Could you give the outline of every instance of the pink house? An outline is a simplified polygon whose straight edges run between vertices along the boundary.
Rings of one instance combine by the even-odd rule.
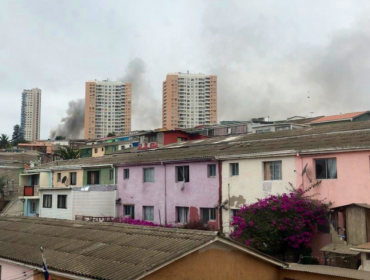
[[[129,216],[132,218],[145,220],[163,224],[182,224],[194,220],[202,220],[213,226],[214,230],[219,228],[219,215],[216,207],[219,203],[220,197],[219,193],[220,189],[220,185],[218,163],[214,161],[195,161],[191,162],[162,163],[147,165],[133,165],[121,166],[118,168],[117,189],[117,198],[121,199],[121,205],[117,205],[117,213],[118,217]]]

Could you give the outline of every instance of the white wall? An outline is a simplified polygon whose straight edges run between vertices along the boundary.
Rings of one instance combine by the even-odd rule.
[[[290,156],[288,157],[275,157],[269,158],[247,159],[230,160],[222,162],[222,201],[228,200],[229,202],[228,206],[229,210],[223,210],[222,218],[224,230],[227,234],[230,230],[229,225],[231,214],[231,209],[238,209],[243,204],[250,204],[255,202],[259,199],[274,194],[287,192],[287,188],[289,188],[289,181],[294,187],[296,182],[295,163],[295,156]],[[263,163],[268,161],[282,161],[282,180],[265,182],[264,180]],[[239,163],[239,176],[230,176],[230,163]],[[271,185],[271,191],[264,191],[264,182]]]
[[[73,216],[72,205],[73,196],[73,192],[70,190],[57,190],[51,191],[53,190],[49,191],[44,191],[40,192],[40,211],[39,216],[41,217],[50,218],[63,219],[67,219],[71,220]],[[57,196],[59,195],[67,195],[67,209],[58,209],[57,206]],[[44,208],[43,205],[43,196],[45,195],[52,195],[52,208]]]
[[[73,216],[74,214],[73,220],[75,217],[75,215],[79,215],[99,217],[105,217],[107,216],[112,217],[116,217],[116,206],[115,202],[116,198],[116,191],[73,191]]]
[[[0,261],[1,270],[0,279],[6,279],[4,280],[11,279],[32,279],[34,278],[32,276],[34,273],[34,271],[26,267],[17,265],[16,264],[12,264],[8,262]],[[26,277],[21,277],[25,275],[28,277]],[[27,278],[31,276],[32,278]]]

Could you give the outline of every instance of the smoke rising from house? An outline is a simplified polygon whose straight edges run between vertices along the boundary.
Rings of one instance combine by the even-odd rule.
[[[155,98],[154,91],[149,82],[146,76],[147,71],[146,66],[143,60],[139,58],[135,58],[130,61],[126,67],[124,78],[119,79],[123,82],[132,83],[132,130],[145,129],[150,129],[157,128],[161,126],[161,103]]]
[[[370,96],[368,92],[370,87],[370,50],[368,46],[370,42],[370,35],[369,22],[356,24],[350,29],[338,31],[329,35],[326,39],[318,44],[314,41],[299,43],[294,34],[299,31],[293,29],[290,23],[273,16],[266,17],[255,13],[255,9],[250,9],[248,13],[232,1],[228,5],[211,5],[204,16],[202,38],[205,40],[203,58],[208,58],[203,65],[208,73],[218,75],[218,120],[225,120],[235,119],[246,120],[255,117],[270,116],[275,120],[297,115],[304,116],[336,114],[354,111],[368,110],[370,102]]]
[[[73,100],[68,103],[68,108],[66,111],[67,116],[62,118],[60,123],[57,128],[50,132],[50,138],[54,140],[56,136],[63,136],[67,139],[80,139],[84,137],[84,108],[85,104],[84,99],[80,99],[76,100]]]

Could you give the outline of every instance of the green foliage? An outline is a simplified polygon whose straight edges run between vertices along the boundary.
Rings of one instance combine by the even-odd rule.
[[[80,157],[80,152],[79,150],[75,150],[71,147],[67,146],[63,146],[59,148],[59,149],[56,153],[64,160],[72,159],[76,159]]]
[[[10,147],[10,143],[9,138],[6,134],[1,134],[0,139],[0,149],[10,148],[8,147]]]
[[[3,193],[3,189],[6,184],[7,180],[7,178],[4,174],[4,176],[0,176],[0,198],[2,193]]]
[[[116,136],[115,132],[112,132],[108,133],[107,137],[112,137]]]
[[[66,138],[67,137],[61,136],[56,136],[55,140],[65,140]]]
[[[13,146],[17,146],[19,143],[23,143],[27,142],[24,138],[24,132],[22,128],[18,124],[14,126],[14,129],[12,137],[12,144]]]
[[[183,228],[186,229],[204,230],[211,230],[210,226],[209,225],[204,223],[203,221],[199,220],[193,220],[183,225]]]

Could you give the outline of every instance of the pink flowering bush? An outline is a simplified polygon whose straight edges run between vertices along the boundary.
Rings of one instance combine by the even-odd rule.
[[[289,193],[285,193],[281,195],[272,195],[253,204],[243,206],[238,214],[232,217],[231,224],[234,228],[230,236],[234,239],[246,245],[267,253],[278,254],[289,248],[294,250],[301,251],[311,247],[311,241],[315,234],[318,225],[326,224],[326,214],[330,205],[331,204],[316,200],[304,194],[309,190],[304,191],[300,188],[297,190],[293,190]]]
[[[161,225],[153,222],[136,219],[132,219],[128,217],[122,217],[120,218],[116,218],[115,217],[114,222],[120,223],[124,223],[134,225],[146,226],[157,227],[163,227],[172,228],[172,225]]]

